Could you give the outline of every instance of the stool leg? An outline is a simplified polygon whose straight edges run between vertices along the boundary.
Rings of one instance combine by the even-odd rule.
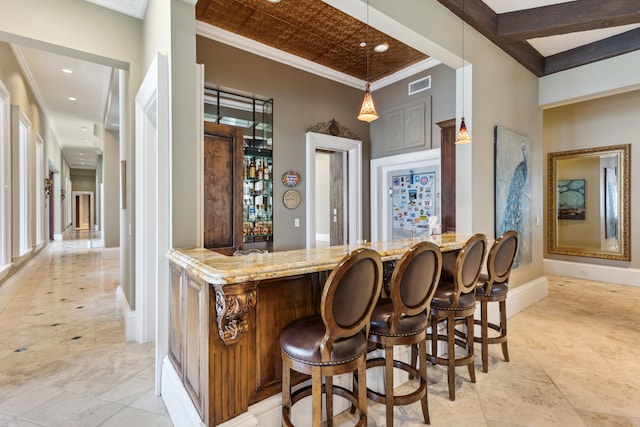
[[[417,368],[417,356],[418,358],[417,351],[417,346],[415,345],[411,345],[411,355],[410,364],[413,368]],[[409,379],[413,379],[413,375],[409,374]]]
[[[474,341],[473,337],[474,329],[474,319],[473,315],[467,317],[467,346],[468,354],[472,356],[471,362],[468,366],[469,375],[472,383],[476,383],[475,374],[475,364],[473,359],[474,349]]]
[[[333,427],[333,377],[328,375],[325,379],[325,394],[326,404],[327,423],[327,427]]]
[[[322,423],[322,372],[320,367],[313,367],[312,370],[312,427],[321,427]]]
[[[358,374],[358,403],[359,419],[363,426],[367,426],[367,398],[366,375],[366,352],[361,357],[357,370]]]
[[[487,302],[483,300],[480,302],[481,308],[481,344],[482,360],[482,364],[483,372],[488,373],[488,323]]]
[[[431,354],[434,358],[438,356],[437,352],[438,338],[438,320],[435,315],[434,317],[432,314],[431,341]],[[433,364],[435,364],[435,358]]]
[[[447,336],[448,352],[447,356],[448,366],[448,384],[450,400],[455,401],[455,318],[449,315],[446,320],[447,326]]]
[[[290,421],[291,414],[290,412],[291,406],[290,369],[283,361],[282,384],[282,405],[283,419],[289,419]]]
[[[430,421],[428,408],[427,385],[427,379],[426,356],[426,339],[418,343],[418,348],[420,363],[419,374],[420,372],[420,381],[424,381],[425,386],[424,395],[421,400],[421,404],[422,408],[423,416],[426,424],[430,424]]]
[[[502,343],[502,350],[505,361],[509,363],[509,359],[506,335],[507,337],[507,330],[506,307],[506,301],[500,301],[499,304],[501,321],[501,334],[504,335],[505,339]]]
[[[394,393],[393,368],[393,346],[387,345],[385,348],[385,392],[386,414],[386,426],[393,427],[393,415]]]

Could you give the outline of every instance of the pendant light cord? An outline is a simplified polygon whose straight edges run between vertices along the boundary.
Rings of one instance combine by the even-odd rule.
[[[365,45],[366,51],[366,64],[367,84],[371,83],[370,82],[369,55],[369,0],[367,0],[366,21]]]
[[[465,84],[465,55],[464,57],[465,49],[464,37],[465,15],[465,2],[466,1],[462,0],[462,74],[462,117],[464,117],[464,107],[465,101],[464,97],[465,93],[464,94]]]

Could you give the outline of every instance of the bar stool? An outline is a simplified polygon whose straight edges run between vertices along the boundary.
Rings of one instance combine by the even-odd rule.
[[[397,263],[390,281],[390,297],[380,300],[372,314],[369,340],[384,348],[385,356],[367,360],[367,368],[385,366],[385,394],[367,388],[367,398],[386,405],[386,426],[393,427],[393,405],[407,405],[420,400],[425,423],[430,424],[428,409],[427,392],[426,350],[426,329],[428,325],[428,309],[440,278],[442,259],[439,247],[433,243],[425,241],[415,245],[408,250]],[[393,367],[409,372],[410,377],[419,378],[419,387],[411,393],[400,396],[394,395]],[[414,345],[418,344],[420,363],[419,370],[408,364],[393,358],[393,347],[399,345]]]
[[[283,425],[291,426],[291,407],[302,398],[312,395],[312,426],[320,427],[322,422],[322,393],[326,395],[327,426],[333,426],[333,393],[345,398],[358,407],[359,415],[357,426],[367,426],[366,395],[366,357],[371,314],[377,302],[382,284],[382,264],[379,254],[372,249],[359,248],[346,255],[333,270],[325,282],[321,297],[320,314],[299,319],[286,326],[279,337],[283,364],[282,387],[282,405]],[[362,380],[353,391],[333,384],[332,376],[357,371]],[[311,377],[311,384],[291,393],[291,369]],[[322,386],[323,376],[326,382]]]
[[[474,341],[481,343],[482,365],[484,373],[488,372],[488,345],[501,343],[504,360],[509,361],[507,341],[506,301],[508,289],[508,281],[517,253],[519,245],[519,232],[511,230],[504,233],[500,238],[495,241],[490,250],[487,259],[487,274],[481,274],[479,278],[475,293],[475,298],[480,304],[481,319],[475,319],[475,324],[480,326],[481,336],[474,336]],[[488,322],[488,302],[498,302],[500,319],[499,324]],[[497,331],[498,335],[493,337],[489,337],[489,329]]]
[[[467,366],[471,382],[475,382],[474,353],[473,348],[474,338],[473,331],[474,325],[475,297],[474,293],[479,275],[484,261],[486,249],[486,236],[482,234],[476,234],[469,238],[456,257],[453,274],[453,283],[441,281],[431,302],[431,354],[426,357],[433,364],[448,366],[448,386],[450,399],[455,401],[455,366]],[[438,356],[437,349],[438,341],[447,342],[447,356]],[[446,334],[438,334],[438,328],[440,322],[446,322]],[[456,357],[455,352],[456,346],[465,350],[464,356]],[[466,324],[466,333],[455,328],[457,324]]]

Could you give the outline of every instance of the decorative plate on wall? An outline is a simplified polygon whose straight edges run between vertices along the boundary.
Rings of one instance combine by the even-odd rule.
[[[301,178],[299,173],[295,171],[291,170],[290,170],[286,172],[285,172],[282,177],[282,182],[285,187],[289,187],[292,188],[298,186],[300,183]]]
[[[285,206],[289,209],[294,209],[299,206],[300,202],[300,193],[295,190],[291,189],[286,191],[285,192],[283,196],[283,202]]]

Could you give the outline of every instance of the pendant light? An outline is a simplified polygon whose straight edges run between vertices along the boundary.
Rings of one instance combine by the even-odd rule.
[[[365,47],[366,51],[366,65],[367,81],[366,81],[364,98],[359,112],[358,119],[369,123],[378,118],[378,117],[370,90],[369,73],[369,2],[367,0],[366,23]]]
[[[465,15],[464,0],[462,2],[462,114],[460,128],[455,141],[455,144],[464,144],[471,143],[471,138],[469,133],[466,127],[464,115],[464,106],[465,102],[464,91],[464,70],[465,66],[464,53],[464,33],[465,21],[464,19]]]

